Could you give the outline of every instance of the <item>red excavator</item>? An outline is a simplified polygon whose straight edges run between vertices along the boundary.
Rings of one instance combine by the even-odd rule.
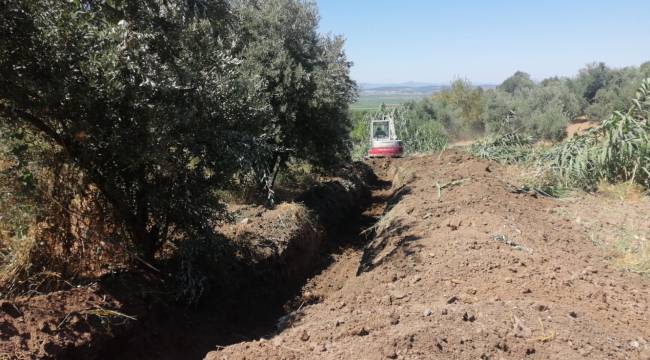
[[[402,142],[397,139],[393,118],[389,116],[385,116],[381,119],[375,120],[371,120],[370,128],[371,142],[371,147],[368,152],[368,157],[374,158],[383,157],[401,157],[403,151]]]

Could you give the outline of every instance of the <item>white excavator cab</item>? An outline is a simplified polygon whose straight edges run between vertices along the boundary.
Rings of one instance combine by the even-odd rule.
[[[371,146],[368,152],[368,157],[398,157],[402,155],[402,145],[401,141],[397,139],[393,117],[385,117],[381,119],[371,120],[370,128]]]

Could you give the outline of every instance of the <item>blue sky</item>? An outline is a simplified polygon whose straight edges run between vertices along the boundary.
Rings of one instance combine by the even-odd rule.
[[[640,64],[650,59],[650,0],[578,0],[464,1],[440,0],[317,0],[321,16],[320,31],[343,35],[346,39],[346,54],[355,64],[352,71],[353,78],[359,82],[392,83],[409,81],[445,83],[459,77],[467,78],[476,83],[499,83],[517,70],[526,71],[538,80],[555,75],[573,75],[588,62],[603,61],[614,67]]]

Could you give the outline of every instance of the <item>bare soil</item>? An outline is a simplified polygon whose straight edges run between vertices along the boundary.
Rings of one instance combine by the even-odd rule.
[[[0,359],[200,359],[217,344],[229,344],[259,337],[274,331],[278,317],[302,305],[293,301],[307,278],[330,265],[338,253],[355,244],[361,227],[374,219],[359,217],[360,208],[368,205],[371,200],[369,186],[378,180],[367,165],[356,163],[338,170],[336,176],[326,178],[300,195],[297,203],[283,203],[273,209],[256,206],[231,206],[232,219],[221,224],[219,231],[223,236],[220,261],[212,262],[214,273],[201,284],[205,290],[199,303],[189,304],[177,301],[180,288],[171,273],[176,269],[173,258],[158,261],[159,272],[129,270],[121,273],[112,273],[80,286],[67,284],[67,289],[52,293],[18,297],[9,301],[0,301]]]
[[[383,216],[363,249],[349,249],[338,256],[332,265],[310,280],[303,288],[302,298],[319,299],[292,312],[280,330],[258,339],[216,349],[205,359],[478,359],[650,359],[650,279],[620,267],[612,248],[593,241],[592,233],[614,233],[618,219],[636,217],[638,224],[647,224],[647,198],[634,206],[599,195],[579,195],[566,199],[553,199],[525,192],[509,181],[510,170],[493,163],[475,159],[459,151],[449,151],[441,155],[394,160],[390,167],[380,161],[374,164],[377,173],[394,182]]]
[[[579,121],[577,122],[572,122],[567,126],[565,131],[568,138],[585,133],[588,130],[597,127],[599,124],[599,122],[593,121]]]
[[[66,291],[0,302],[0,359],[62,358],[179,359],[464,359],[650,359],[650,280],[629,257],[650,238],[650,200],[645,196],[613,196],[612,192],[588,195],[579,193],[557,200],[521,190],[511,168],[476,159],[457,149],[440,154],[391,160],[374,160],[370,164],[381,180],[373,190],[372,201],[361,216],[339,213],[316,191],[309,198],[318,213],[335,223],[347,218],[345,225],[331,226],[317,257],[312,260],[312,277],[285,284],[274,282],[228,299],[228,308],[222,297],[211,297],[199,308],[168,307],[155,292],[164,290],[163,278],[143,278],[141,274],[91,284]],[[264,244],[265,238],[255,237],[270,232],[285,239],[293,233],[263,220],[277,218],[263,210],[243,210],[231,230]]]

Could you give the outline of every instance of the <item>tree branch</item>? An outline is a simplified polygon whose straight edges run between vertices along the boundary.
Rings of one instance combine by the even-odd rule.
[[[4,104],[0,103],[0,113],[12,119],[21,119],[26,121],[37,130],[49,137],[59,145],[63,147],[67,150],[71,150],[70,148],[71,144],[65,137],[58,133],[41,119],[26,111],[16,108],[7,106]]]

